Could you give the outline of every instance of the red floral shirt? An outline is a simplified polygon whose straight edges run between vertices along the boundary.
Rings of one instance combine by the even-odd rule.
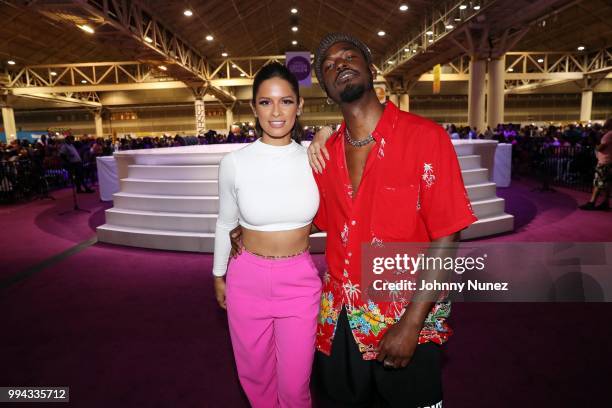
[[[354,337],[365,360],[376,358],[375,348],[388,327],[399,320],[406,304],[400,300],[385,302],[363,302],[361,296],[361,244],[366,243],[379,247],[386,242],[427,242],[456,232],[468,226],[476,220],[466,193],[455,151],[448,135],[439,125],[416,115],[401,111],[389,101],[374,131],[375,144],[369,154],[358,190],[355,195],[348,173],[345,156],[344,122],[326,143],[331,158],[322,174],[314,174],[320,193],[320,206],[314,222],[318,228],[327,232],[326,255],[328,271],[325,275],[317,334],[317,349],[329,355],[339,313],[344,305]],[[437,302],[427,317],[419,338],[419,343],[432,341],[442,345],[452,333],[445,320],[450,314],[450,302]]]

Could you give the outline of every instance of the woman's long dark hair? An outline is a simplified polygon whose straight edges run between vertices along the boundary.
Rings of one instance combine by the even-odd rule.
[[[266,65],[255,75],[253,85],[253,91],[252,100],[253,106],[256,106],[256,96],[261,84],[266,80],[273,78],[280,78],[286,80],[290,85],[296,96],[296,103],[299,104],[300,97],[298,80],[296,78],[283,64],[277,62],[273,62]],[[300,143],[302,138],[303,130],[297,116],[291,132],[291,138],[298,143]],[[256,131],[261,138],[263,131],[258,118],[256,121]]]

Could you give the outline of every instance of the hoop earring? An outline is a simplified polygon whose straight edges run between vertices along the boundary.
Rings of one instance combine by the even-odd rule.
[[[328,105],[332,105],[336,103],[329,97],[327,97],[326,102]]]

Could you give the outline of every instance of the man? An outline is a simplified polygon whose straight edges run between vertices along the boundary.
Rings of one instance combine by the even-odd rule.
[[[74,144],[74,136],[68,135],[59,149],[59,153],[63,160],[70,175],[78,193],[93,193],[94,191],[87,186],[83,189],[84,180],[83,179],[83,165],[82,160]]]
[[[610,185],[612,182],[612,117],[605,122],[603,130],[604,134],[601,139],[600,143],[596,148],[596,153],[598,162],[595,169],[595,174],[593,182],[593,189],[590,201],[580,206],[579,209],[590,211],[594,210],[609,211],[610,207],[609,201],[610,199]],[[596,207],[595,203],[600,193],[603,193],[603,201]]]
[[[327,141],[328,160],[322,173],[314,172],[320,193],[320,207],[314,222],[319,229],[327,231],[326,255],[329,271],[325,276],[318,332],[314,379],[334,406],[370,407],[377,398],[390,407],[436,407],[442,405],[442,395],[439,345],[447,340],[451,332],[446,322],[450,309],[450,303],[425,301],[402,304],[398,302],[365,302],[357,294],[361,289],[361,244],[380,246],[387,242],[432,242],[432,247],[442,247],[457,240],[458,232],[475,221],[462,179],[456,154],[446,132],[437,124],[415,115],[400,111],[390,102],[381,105],[374,90],[373,79],[376,74],[368,47],[359,40],[347,34],[333,33],[323,38],[315,55],[314,67],[320,84],[330,98],[340,106],[344,120],[340,128]]]

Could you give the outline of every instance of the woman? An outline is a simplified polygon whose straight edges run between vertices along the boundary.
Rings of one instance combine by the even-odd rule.
[[[301,127],[297,120],[303,106],[297,80],[283,64],[273,63],[262,68],[254,79],[251,106],[257,119],[256,127],[261,137],[248,146],[228,154],[221,160],[219,172],[219,216],[216,228],[214,267],[216,297],[221,307],[227,308],[229,327],[240,381],[253,407],[307,407],[311,405],[309,382],[315,347],[316,320],[319,309],[321,281],[308,251],[311,224],[319,203],[319,195],[307,158],[306,149],[300,145]],[[228,233],[239,224],[242,228],[243,251],[228,263],[231,245]]]

